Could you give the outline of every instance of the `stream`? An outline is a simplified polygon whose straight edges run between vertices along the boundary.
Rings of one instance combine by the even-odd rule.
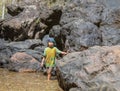
[[[55,80],[47,81],[47,77],[45,76],[41,73],[40,72],[36,73],[22,73],[12,72],[5,69],[0,68],[0,91],[63,91],[59,86],[57,80]]]

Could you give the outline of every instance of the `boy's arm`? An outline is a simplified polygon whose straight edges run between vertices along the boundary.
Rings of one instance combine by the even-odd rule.
[[[56,48],[57,53],[60,54],[66,55],[68,53],[66,52],[60,51],[60,50]]]
[[[41,66],[42,68],[45,60],[45,57],[42,58]]]
[[[41,66],[42,68],[45,60],[46,54],[46,50],[45,48],[44,52],[41,64]]]

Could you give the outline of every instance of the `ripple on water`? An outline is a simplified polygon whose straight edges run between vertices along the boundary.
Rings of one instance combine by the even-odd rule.
[[[53,80],[48,82],[46,76],[45,76],[41,73],[22,73],[10,72],[4,69],[0,69],[0,91],[62,91],[58,85],[58,84],[57,80]]]

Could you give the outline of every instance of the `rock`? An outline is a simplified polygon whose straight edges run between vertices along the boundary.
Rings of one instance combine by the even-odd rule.
[[[36,47],[43,45],[40,39],[28,39],[28,40],[16,42],[10,42],[8,45],[8,46],[16,48],[20,50],[29,49],[34,49]]]
[[[89,47],[96,45],[115,45],[119,44],[119,6],[118,8],[116,2],[120,3],[116,0],[116,1],[113,6],[112,4],[111,6],[112,2],[111,0],[107,0],[105,3],[105,0],[102,0],[103,2],[96,0],[80,0],[82,1],[76,0],[71,0],[63,9],[63,11],[60,22],[60,26],[58,25],[53,27],[49,34],[53,36],[57,39],[57,43],[60,43],[58,44],[63,46],[59,49],[66,49],[65,47],[68,45],[66,45],[66,41],[68,42],[69,48],[66,48],[69,49],[72,51],[84,50],[88,48]],[[90,39],[88,36],[85,35],[88,35],[89,35],[88,32],[84,35],[79,33],[82,28],[80,30],[79,27],[77,32],[76,31],[77,25],[76,26],[76,28],[71,28],[76,24],[75,21],[81,27],[85,27],[85,26],[87,27],[88,22],[94,25],[95,26],[97,31],[96,32],[97,35],[94,36],[92,34]],[[85,22],[84,26],[78,20]],[[81,35],[85,36],[87,37],[85,39],[84,37],[83,39]],[[90,42],[90,43],[94,44],[90,46],[89,44],[86,44]],[[88,37],[88,42],[85,43],[85,42],[87,39]],[[80,37],[78,38],[77,36],[78,34]],[[95,40],[96,41],[92,42],[94,39],[95,38]],[[76,34],[72,33],[75,32],[77,33]],[[78,39],[80,40],[80,44],[78,40]],[[82,30],[85,31],[85,29]],[[90,31],[89,28],[88,31]],[[84,43],[82,42],[83,40],[84,42]],[[77,40],[75,40],[76,38]],[[114,7],[115,6],[117,7]],[[95,37],[96,36],[96,39]]]
[[[107,7],[109,7],[112,8],[110,7],[114,8],[119,7],[120,1],[118,0],[113,0],[115,1],[111,0],[95,0],[98,1],[103,4]]]
[[[24,53],[20,52],[15,53],[13,56],[12,54],[10,65],[9,63],[9,68],[7,69],[12,70],[18,72],[33,72],[37,71],[40,67],[40,64],[36,59],[29,55],[23,52]]]
[[[42,56],[44,52],[43,49],[44,51],[44,47],[41,47],[41,50],[38,49],[38,47],[34,50],[29,49],[25,50],[19,50],[19,52],[23,52],[28,54],[35,58],[37,61],[41,62],[42,58]],[[37,49],[37,50],[36,51],[36,49]]]
[[[6,20],[2,22],[0,27],[1,31],[0,33],[2,33],[1,35],[7,40],[16,41],[20,41],[28,39],[42,39],[44,36],[45,35],[49,33],[49,31],[52,27],[53,26],[59,24],[60,18],[62,13],[61,8],[56,6],[57,7],[54,7],[50,8],[45,6],[45,4],[42,4],[41,1],[33,2],[35,1],[24,1],[22,2],[17,5],[12,5],[7,7],[8,9],[8,13],[10,13],[13,17],[8,19],[4,19]]]
[[[38,10],[36,6],[35,5],[31,5],[27,7],[24,6],[23,9],[24,7],[24,11],[22,12],[18,15],[13,18],[7,19],[7,20],[3,22],[1,27],[2,27],[3,34],[5,39],[9,40],[13,40],[11,41],[15,40],[17,41],[18,40],[24,40],[29,37],[32,37],[27,34],[30,32],[32,32],[33,29],[35,29],[37,18],[39,16],[39,12],[37,12]]]
[[[45,35],[49,35],[54,37],[57,43],[57,47],[62,50],[66,49],[66,41],[68,41],[68,43],[72,51],[77,51],[86,49],[89,47],[96,45],[111,45],[113,44],[108,42],[112,40],[110,39],[114,39],[113,46],[114,45],[118,45],[117,41],[119,42],[119,8],[118,6],[120,2],[117,0],[114,2],[111,0],[73,0],[63,1],[65,0],[57,1],[59,0],[53,1],[45,1],[41,0],[35,1],[29,0],[31,1],[26,0],[18,2],[18,5],[13,5],[8,7],[8,12],[13,12],[13,15],[18,10],[25,9],[15,14],[17,15],[16,16],[8,19],[0,23],[0,35],[6,39],[8,40],[17,41],[28,39],[43,39]],[[84,22],[84,27],[85,27],[89,26],[86,24],[90,23],[94,26],[97,31],[96,30],[95,37],[93,33],[89,36],[88,32],[84,35],[88,38],[85,38],[85,39],[81,37],[73,36],[71,32],[75,32],[77,27],[75,24],[76,21],[80,26],[82,26],[80,21],[79,23],[79,20]],[[106,34],[107,33],[109,33],[109,30],[115,31],[114,35],[111,32],[111,37],[107,34],[107,37]],[[70,41],[74,38],[78,40],[75,42],[72,41],[70,45],[69,42]],[[115,40],[112,36],[117,36],[117,40]],[[86,40],[90,41],[91,44],[87,43],[85,43]],[[106,28],[110,29],[106,32]],[[78,44],[80,44],[80,48],[78,48]],[[81,42],[83,43],[79,43],[79,39]],[[60,7],[61,2],[63,3]],[[93,42],[94,38],[96,41]],[[84,29],[82,30],[86,32]],[[79,27],[78,30],[80,29],[81,30]],[[51,6],[53,5],[54,7]],[[76,28],[72,28],[75,27],[76,27]],[[61,45],[63,46],[58,46]]]
[[[43,9],[42,12],[44,9],[44,12],[40,13],[40,15],[41,21],[47,25],[50,25],[48,26],[53,25],[51,26],[59,24],[60,18],[62,13],[61,8],[61,7],[60,7],[57,6],[53,7],[50,9],[46,7],[40,8]]]
[[[78,88],[72,88],[68,91],[82,91]]]
[[[0,50],[5,49],[5,43],[4,39],[0,39]]]
[[[73,50],[80,51],[78,50],[82,50],[83,47],[86,48],[96,45],[101,45],[101,40],[100,31],[98,31],[98,28],[93,24],[89,22],[84,22],[83,20],[79,19],[80,20],[73,21],[73,22],[70,28],[71,31],[69,36],[68,37],[68,41],[71,48],[73,47]]]
[[[101,25],[109,25],[116,24],[116,26],[119,22],[120,14],[120,9],[119,11],[120,8],[108,8],[104,9],[104,10],[102,14],[102,21]]]
[[[90,22],[85,22],[85,21],[81,19],[76,19],[78,20],[75,20],[68,24],[64,25],[62,29],[59,27],[57,25],[55,29],[53,26],[53,30],[50,32],[56,39],[57,44],[62,45],[63,45],[67,42],[65,41],[68,41],[69,48],[68,50],[74,51],[78,51],[89,48],[90,47],[96,45],[101,45],[101,32],[99,31],[97,26]],[[65,46],[61,46],[62,48],[60,49],[64,49],[66,45]]]
[[[118,26],[114,25],[115,26],[110,25],[112,26],[109,25],[105,25],[101,27],[100,30],[101,32],[102,30],[102,45],[108,46],[119,45],[120,43],[120,29],[118,28],[119,24]]]
[[[114,45],[118,45],[120,42],[120,24],[119,26],[120,22],[119,20],[120,16],[120,12],[119,8],[107,8],[103,11],[102,16],[102,21],[100,26],[100,30],[102,33],[102,45],[109,46]]]
[[[47,47],[48,43],[47,43],[49,36],[50,35],[45,35],[42,40],[43,44]]]
[[[7,7],[7,11],[10,15],[15,16],[21,13],[21,12],[25,9],[21,7],[16,5],[11,5],[13,6],[9,5]]]
[[[92,87],[88,90],[84,90],[87,91],[117,91],[113,88],[111,87],[113,86],[102,85],[99,87],[93,87],[92,89]],[[68,91],[83,91],[79,88],[72,88]]]
[[[70,88],[77,88],[82,89],[79,91],[93,91],[95,90],[91,90],[92,88],[96,90],[94,91],[100,91],[96,89],[102,88],[101,89],[111,89],[111,91],[119,91],[120,87],[119,88],[120,81],[119,83],[120,75],[120,70],[119,72],[120,66],[120,47],[119,45],[117,46],[112,46],[110,47],[106,46],[100,47],[98,46],[92,47],[85,51],[81,52],[74,52],[67,55],[63,58],[62,59],[57,61],[57,75],[59,84],[64,90],[65,91],[69,91]],[[104,88],[104,85],[108,87],[106,87]],[[103,91],[107,91],[105,90],[100,90]],[[101,87],[102,85],[103,87],[103,88]]]
[[[11,48],[5,45],[9,42],[2,40],[4,39],[0,39],[0,67],[7,67],[7,63],[8,64],[10,60],[10,57],[13,53],[12,49],[13,50],[11,46]]]
[[[80,0],[82,1],[76,0],[72,0],[68,1],[62,11],[62,15],[60,20],[60,24],[53,27],[49,33],[49,35],[54,37],[55,38],[58,45],[58,46],[57,47],[62,50],[78,51],[87,49],[88,48],[95,45],[105,46],[118,45],[119,43],[119,28],[120,30],[119,23],[119,8],[117,2],[119,3],[119,1],[117,0],[113,3],[111,0],[107,0],[105,3],[105,0],[101,0],[104,2],[102,2],[99,0]],[[92,31],[90,35],[89,33],[91,31]],[[59,45],[61,45],[63,46],[59,46]],[[113,5],[111,4],[115,4]],[[86,31],[90,31],[88,32]]]
[[[70,3],[67,4],[66,7],[63,8],[63,11],[60,22],[60,25],[54,26],[49,33],[50,36],[54,36],[58,45],[63,45],[61,46],[57,46],[58,48],[62,50],[67,50],[65,49],[72,51],[78,51],[87,49],[89,47],[96,45],[100,45],[102,44],[101,37],[101,31],[99,31],[99,27],[101,22],[101,14],[103,10],[104,7],[98,3],[95,3],[95,1],[84,0],[78,1],[80,0],[71,0]],[[69,44],[69,48],[67,48],[65,47],[68,46]],[[78,2],[80,3],[75,3]],[[83,4],[84,2],[84,6]],[[91,34],[90,32],[91,30]],[[67,41],[67,45],[66,44]],[[94,11],[91,11],[92,10]]]
[[[88,5],[88,7],[84,10],[85,16],[86,14],[87,21],[89,21],[96,25],[97,27],[101,27],[100,26],[102,20],[102,16],[101,16],[103,12],[103,11],[105,8],[106,7],[102,4],[96,3],[97,4]]]
[[[59,48],[61,50],[65,49],[64,48],[65,40],[65,36],[63,35],[62,34],[63,31],[62,31],[60,26],[58,25],[54,26],[53,26],[49,33],[49,34],[51,37],[55,37],[53,38],[55,39],[57,48]],[[65,35],[65,32],[64,33]]]
[[[6,44],[10,47],[14,48],[14,53],[19,52],[24,52],[32,56],[38,60],[40,63],[41,61],[42,54],[43,52],[45,47],[44,46],[44,45],[40,39],[28,39],[28,40],[16,42],[11,42],[8,44]]]
[[[36,62],[40,64],[43,52],[45,47],[43,45],[41,41],[42,40],[33,39],[35,40],[29,40],[31,39],[21,42],[23,41],[19,42],[10,42],[10,43],[1,39],[0,42],[0,67],[6,68],[14,71],[18,71],[20,69],[18,69],[20,67],[22,67],[21,65],[23,64],[11,62],[10,59],[11,58],[13,54],[17,53],[17,52],[26,54],[27,55],[31,56],[36,60],[38,61]],[[26,66],[26,68],[28,67],[30,63],[29,62],[25,62],[24,69]],[[35,64],[36,70],[39,71],[40,69],[41,68],[37,69],[38,66],[36,66],[36,63],[30,64],[33,65],[33,68],[34,66],[34,65]],[[17,67],[15,66],[19,66],[18,67],[17,69]],[[18,54],[16,55],[21,55],[19,54]]]

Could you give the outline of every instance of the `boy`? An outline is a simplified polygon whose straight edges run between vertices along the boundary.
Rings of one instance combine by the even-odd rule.
[[[44,56],[41,63],[41,66],[43,66],[45,60],[45,65],[47,69],[47,80],[49,81],[51,77],[51,73],[54,66],[55,68],[55,60],[56,54],[61,54],[65,55],[68,53],[64,52],[60,51],[60,50],[55,47],[54,48],[55,42],[56,41],[52,38],[49,38],[48,41],[48,46],[49,47],[45,48],[44,53],[43,57]]]

